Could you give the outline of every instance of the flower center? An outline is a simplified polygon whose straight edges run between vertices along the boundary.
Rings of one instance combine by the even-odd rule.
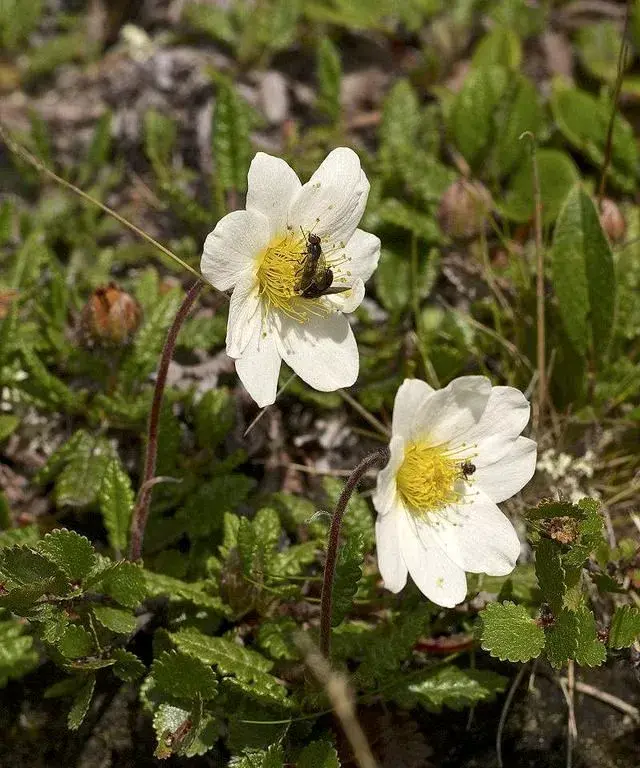
[[[420,516],[439,510],[459,500],[460,495],[455,489],[455,482],[463,477],[462,470],[463,463],[459,457],[455,458],[446,446],[430,446],[422,441],[409,444],[405,450],[405,457],[396,477],[397,489],[403,500],[413,515]]]
[[[286,234],[278,236],[268,245],[259,260],[257,275],[260,296],[267,306],[267,310],[275,309],[302,323],[306,322],[310,315],[327,315],[332,309],[319,297],[309,298],[302,295],[304,287],[301,283],[309,256],[307,240],[301,231],[297,236],[292,229],[288,229]],[[337,249],[324,246],[317,266],[321,273],[329,267],[335,268],[342,265],[347,260],[343,257],[331,258]],[[344,277],[337,278],[334,271],[333,285],[347,283]],[[338,247],[344,248],[342,242]]]

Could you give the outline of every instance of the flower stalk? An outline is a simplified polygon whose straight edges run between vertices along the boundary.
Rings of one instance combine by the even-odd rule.
[[[179,332],[204,285],[204,281],[199,279],[191,286],[177,312],[167,334],[162,353],[156,379],[148,425],[146,450],[143,474],[139,491],[131,522],[129,560],[136,561],[141,557],[145,529],[148,518],[152,491],[154,484],[157,456],[159,424],[162,403],[169,367],[174,351]]]
[[[321,596],[321,611],[320,646],[322,654],[328,659],[330,655],[332,603],[332,595],[340,536],[342,522],[349,500],[367,471],[389,461],[390,453],[388,448],[384,447],[365,457],[351,473],[338,500],[333,515],[329,535]]]

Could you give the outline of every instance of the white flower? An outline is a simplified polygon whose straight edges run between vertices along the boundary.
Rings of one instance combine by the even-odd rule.
[[[203,276],[221,291],[232,289],[226,342],[228,355],[235,359],[237,372],[247,390],[261,407],[274,402],[282,359],[306,382],[320,391],[331,391],[354,384],[359,366],[357,345],[345,314],[354,311],[364,298],[364,283],[377,267],[380,251],[380,239],[357,228],[365,208],[370,186],[356,154],[346,147],[332,151],[304,186],[284,160],[259,152],[254,158],[249,171],[246,210],[232,212],[220,220],[204,244],[201,268]],[[345,290],[316,297],[303,268],[308,264],[307,250],[310,234],[319,237],[322,254],[319,267],[332,270],[331,288]]]
[[[387,589],[397,593],[405,586],[408,572],[422,593],[438,605],[451,607],[463,601],[466,595],[466,571],[499,576],[509,574],[515,566],[521,546],[513,526],[497,505],[522,489],[534,474],[536,461],[536,442],[520,435],[529,420],[530,407],[523,394],[512,387],[492,387],[488,379],[480,376],[465,376],[436,391],[421,380],[406,379],[395,396],[389,463],[379,474],[373,501],[377,511],[376,534],[379,569]]]

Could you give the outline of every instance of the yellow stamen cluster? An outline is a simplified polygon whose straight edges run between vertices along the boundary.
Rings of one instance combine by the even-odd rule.
[[[443,508],[459,500],[459,494],[455,489],[455,483],[461,476],[461,461],[455,459],[445,446],[430,446],[423,442],[413,442],[406,447],[404,460],[396,476],[397,489],[409,510],[416,516],[423,516]]]

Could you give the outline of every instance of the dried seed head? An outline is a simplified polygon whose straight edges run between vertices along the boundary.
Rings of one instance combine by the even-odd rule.
[[[462,240],[474,238],[486,229],[488,216],[494,205],[489,191],[479,182],[471,182],[465,179],[460,179],[449,186],[442,197],[437,214],[438,221],[443,232],[453,238]]]
[[[96,344],[104,346],[121,346],[129,343],[139,326],[142,318],[142,309],[134,297],[119,288],[112,282],[107,285],[96,288],[81,312],[81,331],[83,339],[87,346],[92,346]]]
[[[612,200],[608,198],[604,198],[601,202],[600,207],[600,222],[603,229],[612,243],[617,243],[622,241],[625,235],[626,227],[626,223],[621,211],[617,204]]]

